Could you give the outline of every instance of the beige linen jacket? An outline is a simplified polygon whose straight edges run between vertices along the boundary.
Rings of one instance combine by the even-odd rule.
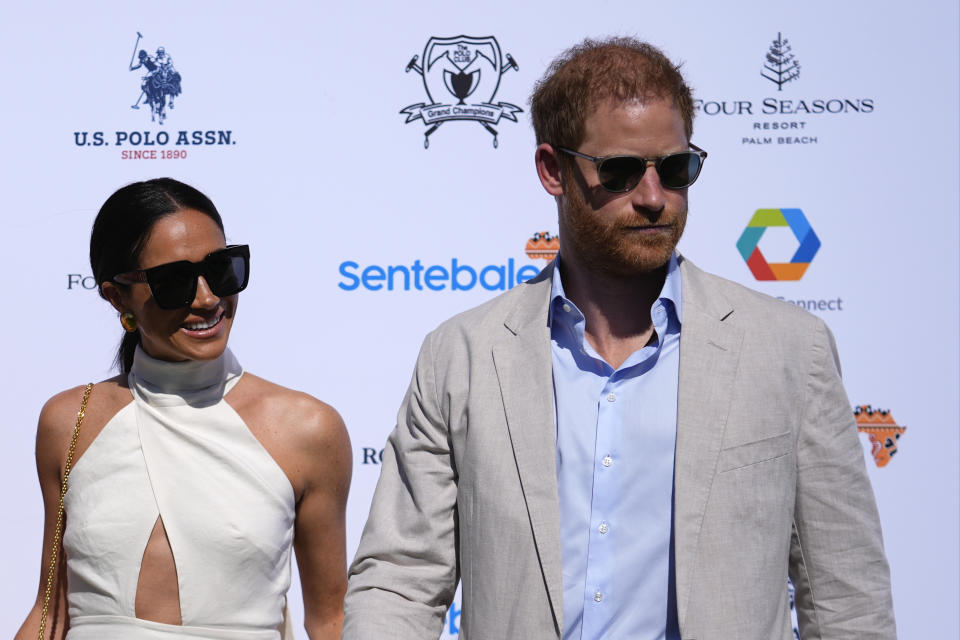
[[[674,507],[676,590],[679,624],[684,640],[772,640],[792,638],[787,586],[788,571],[795,585],[798,616],[803,639],[893,639],[896,635],[889,581],[878,516],[850,404],[843,390],[834,340],[822,321],[800,309],[703,272],[681,257],[682,301]],[[369,517],[350,573],[343,638],[350,640],[438,638],[459,579],[463,583],[460,637],[466,640],[533,640],[561,638],[563,629],[562,576],[550,335],[547,323],[552,264],[536,278],[442,324],[425,339],[394,431],[390,435]]]

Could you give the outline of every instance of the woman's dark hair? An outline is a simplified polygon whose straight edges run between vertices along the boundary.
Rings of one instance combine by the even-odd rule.
[[[220,215],[211,200],[197,189],[171,178],[157,178],[124,186],[112,194],[101,207],[93,224],[90,242],[90,262],[100,295],[104,298],[102,285],[118,274],[138,269],[140,256],[153,225],[162,218],[183,209],[194,209],[209,216],[223,232],[224,227]],[[139,331],[124,332],[115,361],[116,365],[124,374],[131,369],[136,348],[140,341]]]

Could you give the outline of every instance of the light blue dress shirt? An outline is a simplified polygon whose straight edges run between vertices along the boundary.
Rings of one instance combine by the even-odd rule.
[[[670,260],[664,286],[650,313],[656,331],[654,341],[634,353],[615,371],[585,339],[585,316],[565,297],[559,268],[554,269],[550,312],[557,437],[557,467],[562,540],[564,640],[583,639],[678,640],[672,559],[672,512],[681,311],[681,277],[676,255]]]

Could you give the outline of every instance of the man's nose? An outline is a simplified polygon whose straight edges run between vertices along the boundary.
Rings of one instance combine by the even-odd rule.
[[[631,200],[635,208],[658,214],[664,209],[666,197],[665,190],[660,181],[659,176],[653,163],[649,163],[640,181],[631,193]]]

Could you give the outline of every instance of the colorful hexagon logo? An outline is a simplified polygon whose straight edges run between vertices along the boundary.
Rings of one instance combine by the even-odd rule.
[[[758,209],[737,242],[737,248],[751,271],[757,280],[794,281],[801,279],[821,246],[820,241],[800,208],[783,208],[781,209]],[[788,226],[800,244],[789,263],[769,263],[760,250],[758,244],[766,229],[775,226]]]

